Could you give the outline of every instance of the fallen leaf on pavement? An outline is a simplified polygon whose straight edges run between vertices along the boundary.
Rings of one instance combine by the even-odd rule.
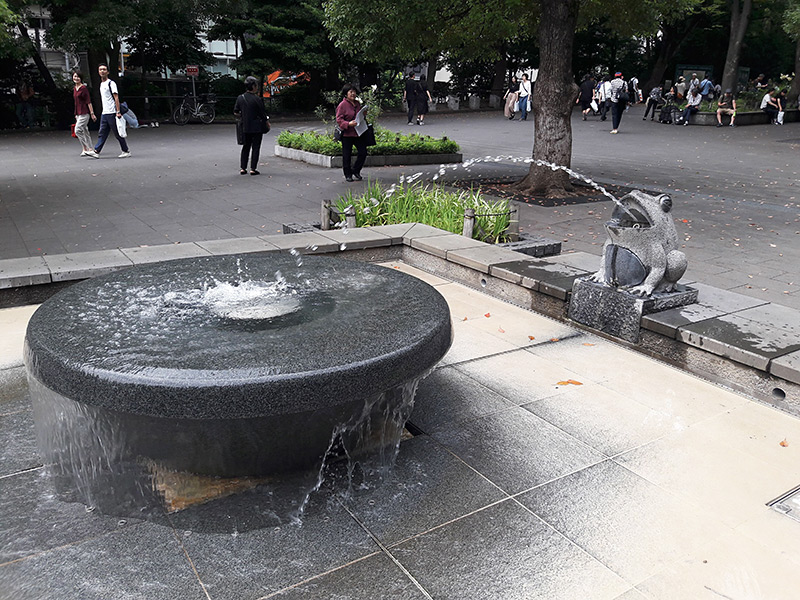
[[[492,315],[491,314],[487,312],[484,316],[487,318],[488,318]]]
[[[568,384],[577,385],[583,385],[581,382],[571,379],[563,381],[559,381],[556,385],[570,385]]]
[[[783,447],[788,447],[789,445],[788,441],[785,439],[778,444]]]

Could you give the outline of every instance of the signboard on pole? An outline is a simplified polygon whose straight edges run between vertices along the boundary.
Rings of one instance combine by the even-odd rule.
[[[199,74],[199,66],[197,65],[187,65],[185,71],[186,71],[186,75],[192,77],[197,77]]]

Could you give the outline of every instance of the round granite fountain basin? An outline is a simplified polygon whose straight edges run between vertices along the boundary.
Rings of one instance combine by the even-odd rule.
[[[430,285],[396,270],[339,259],[309,256],[299,261],[287,255],[238,256],[194,258],[126,269],[74,285],[49,299],[34,314],[27,329],[25,354],[40,448],[47,463],[79,462],[82,471],[153,461],[169,469],[218,476],[260,476],[317,466],[339,433],[361,422],[360,443],[372,443],[398,415],[396,404],[410,406],[417,383],[447,352],[452,338],[449,310],[442,296]]]

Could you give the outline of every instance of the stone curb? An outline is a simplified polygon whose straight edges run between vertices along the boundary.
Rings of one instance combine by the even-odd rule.
[[[412,165],[423,165],[453,163],[463,163],[463,157],[461,153],[454,153],[450,154],[422,154],[367,156],[365,167]],[[275,145],[274,150],[275,156],[308,163],[317,166],[328,168],[342,168],[342,156],[331,156]]]
[[[348,258],[370,262],[400,259],[414,266],[565,322],[574,281],[595,271],[601,257],[582,252],[539,258],[469,239],[427,225],[412,223],[351,230],[318,231],[224,240],[0,260],[0,308],[40,302],[70,283],[104,274],[130,266],[160,262],[195,256],[244,253],[297,252],[304,254],[330,254],[348,251]],[[640,342],[628,346],[764,400],[800,416],[800,311],[699,283],[692,284],[699,292],[698,303],[642,316]],[[603,334],[571,321],[573,325]]]

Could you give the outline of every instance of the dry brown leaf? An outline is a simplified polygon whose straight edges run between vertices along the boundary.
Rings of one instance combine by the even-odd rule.
[[[583,385],[581,382],[571,379],[563,381],[559,381],[556,385],[571,385],[569,384],[576,385]]]
[[[465,321],[469,320],[468,319],[466,316],[461,320]]]
[[[498,332],[503,333],[505,333],[505,331],[502,327],[498,327]]]
[[[551,338],[550,340],[551,342],[555,342],[559,341],[559,338]]]
[[[535,336],[529,335],[528,337],[530,341],[535,340]]]
[[[583,343],[584,346],[595,346],[595,344],[591,343]]]
[[[483,315],[487,318],[491,317],[491,314],[488,312]]]
[[[783,447],[788,447],[789,445],[788,441],[785,439],[778,444]]]

